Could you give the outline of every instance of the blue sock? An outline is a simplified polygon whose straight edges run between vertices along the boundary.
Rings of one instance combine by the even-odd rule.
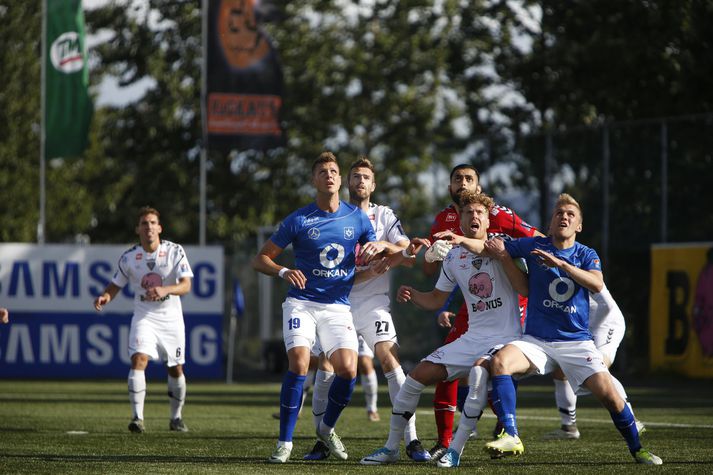
[[[642,448],[641,446],[634,416],[629,407],[626,404],[620,413],[610,412],[613,421],[616,427],[625,439],[630,452],[633,454]]]
[[[469,386],[460,386],[459,384],[457,391],[457,409],[462,413],[465,401],[467,397],[469,390]]]
[[[292,441],[293,432],[298,418],[302,395],[303,387],[306,375],[298,375],[288,370],[283,380],[280,397],[280,431],[279,440],[287,442]]]
[[[492,385],[493,403],[498,415],[498,419],[503,426],[506,432],[510,435],[518,435],[516,423],[516,394],[514,382],[511,375],[498,375],[491,378]]]
[[[356,380],[356,378],[348,380],[336,375],[329,389],[328,402],[325,413],[322,420],[323,424],[329,427],[335,427],[337,420],[344,409],[350,401]]]

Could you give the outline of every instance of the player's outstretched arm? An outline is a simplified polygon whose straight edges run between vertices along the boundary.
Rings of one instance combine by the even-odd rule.
[[[426,310],[438,310],[443,306],[450,293],[435,289],[429,292],[420,292],[409,286],[404,285],[399,288],[397,295],[397,301],[403,303],[411,301],[417,306]]]
[[[533,249],[530,253],[540,258],[543,264],[549,267],[556,267],[564,271],[575,281],[592,292],[599,293],[603,288],[604,284],[602,272],[597,270],[585,270],[571,264],[541,249]]]
[[[482,253],[484,249],[484,240],[464,237],[448,230],[434,234],[434,237],[440,240],[445,240],[449,242],[453,245],[459,245],[465,248],[469,251],[478,254]]]
[[[110,282],[105,289],[103,293],[96,298],[94,302],[94,307],[96,311],[101,311],[104,305],[108,304],[116,295],[120,289],[117,285],[112,282]]]
[[[402,246],[400,251],[388,256],[390,267],[394,267],[397,265],[403,265],[407,267],[412,267],[417,255],[421,250],[430,246],[430,243],[427,239],[415,237],[408,241],[404,240],[396,244],[398,246]]]

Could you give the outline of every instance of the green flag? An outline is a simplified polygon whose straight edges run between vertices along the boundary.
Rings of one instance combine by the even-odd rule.
[[[46,33],[45,50],[43,55],[45,63],[45,158],[76,156],[83,152],[87,144],[89,127],[93,110],[92,104],[88,93],[88,70],[85,37],[84,16],[80,0],[45,0],[47,5],[46,12]]]

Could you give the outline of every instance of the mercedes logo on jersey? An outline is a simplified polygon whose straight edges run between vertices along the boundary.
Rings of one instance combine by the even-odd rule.
[[[576,285],[569,277],[558,277],[551,282],[548,289],[551,300],[545,300],[543,303],[545,307],[550,307],[558,309],[568,313],[576,313],[576,307],[569,305],[562,305],[562,303],[568,301],[574,294]],[[564,292],[559,292],[561,288]]]
[[[344,269],[338,269],[336,268],[343,260],[345,256],[345,250],[343,246],[337,243],[331,243],[324,247],[320,253],[319,257],[320,263],[325,269],[313,269],[312,271],[313,275],[324,278],[339,277],[348,277],[348,272]]]

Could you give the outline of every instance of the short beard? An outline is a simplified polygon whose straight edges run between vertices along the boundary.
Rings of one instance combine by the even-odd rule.
[[[466,190],[460,189],[455,192],[449,190],[449,193],[452,199],[453,203],[457,206],[459,206],[460,198],[461,194]]]

